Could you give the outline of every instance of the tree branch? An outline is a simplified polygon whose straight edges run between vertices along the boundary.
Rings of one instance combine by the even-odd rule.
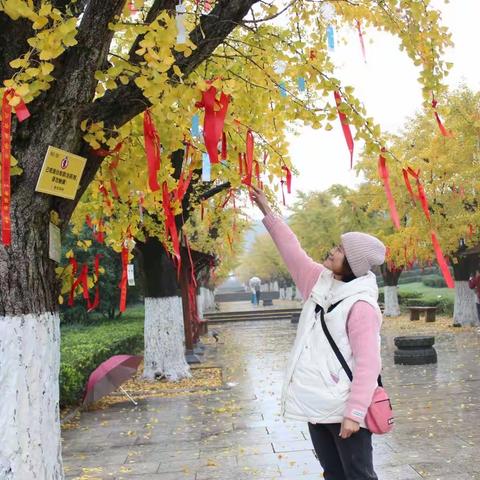
[[[184,79],[215,50],[242,20],[256,0],[220,0],[210,14],[200,18],[200,23],[190,34],[190,40],[198,47],[188,58],[179,52],[174,53],[176,60],[174,64],[181,69]],[[87,117],[96,122],[103,121],[106,128],[112,128],[121,126],[143,111],[150,103],[143,95],[142,91],[132,79],[127,85],[121,86],[115,90],[108,92],[94,103],[87,113]],[[168,72],[169,79],[178,81],[172,67]]]
[[[190,39],[197,45],[197,49],[188,57],[184,57],[182,53],[177,53],[177,59],[175,63],[185,75],[184,79],[220,45],[239,23],[248,12],[251,6],[259,0],[219,0],[209,15],[201,17],[200,24],[190,33]],[[96,122],[103,121],[106,129],[110,129],[121,126],[150,106],[149,101],[144,97],[141,89],[137,87],[132,78],[129,84],[108,92],[84,111],[84,118],[89,118]],[[80,154],[88,159],[75,202],[69,202],[61,207],[68,219],[68,212],[72,212],[83,193],[93,179],[103,159],[93,155],[89,146],[85,144]],[[167,74],[173,80],[177,80],[172,67]]]
[[[9,63],[27,52],[30,48],[26,40],[33,35],[32,23],[29,19],[23,18],[14,21],[9,16],[0,11],[0,82],[13,76],[15,69],[11,68]]]

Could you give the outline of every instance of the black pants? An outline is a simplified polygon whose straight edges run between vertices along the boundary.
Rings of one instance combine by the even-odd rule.
[[[317,456],[324,471],[324,478],[327,480],[378,480],[373,468],[371,432],[366,429],[362,428],[347,439],[343,439],[339,436],[341,423],[329,424],[312,424],[308,424],[313,445]]]

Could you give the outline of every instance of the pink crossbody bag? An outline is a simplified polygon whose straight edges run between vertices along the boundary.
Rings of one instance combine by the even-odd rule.
[[[388,395],[382,384],[380,375],[377,380],[378,385],[373,395],[372,401],[365,418],[366,427],[373,433],[378,434],[385,434],[391,431],[394,425],[394,418],[392,406]],[[324,317],[324,311],[322,307],[317,305],[315,311],[316,313],[320,312],[322,327],[325,335],[338,359],[350,380],[353,380],[352,372],[335,342],[331,336],[326,324]],[[340,302],[329,307],[328,312],[332,311]]]

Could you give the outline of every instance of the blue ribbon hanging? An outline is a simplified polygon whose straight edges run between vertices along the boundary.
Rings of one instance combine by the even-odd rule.
[[[211,181],[211,168],[210,159],[208,153],[203,153],[202,156],[202,180],[203,182],[207,182]]]
[[[327,36],[327,42],[328,50],[332,51],[335,49],[335,45],[334,30],[332,25],[328,25],[327,28],[326,32]]]
[[[304,92],[306,89],[306,85],[305,78],[303,77],[298,77],[297,82],[298,86],[298,90],[301,92]]]
[[[200,135],[199,122],[199,117],[196,113],[194,116],[193,114],[192,120],[191,133],[193,137],[197,137]]]

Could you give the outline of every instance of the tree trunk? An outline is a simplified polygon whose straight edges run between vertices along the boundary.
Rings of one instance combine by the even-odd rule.
[[[144,332],[145,342],[144,363],[145,367],[144,374],[145,378],[153,380],[156,376],[162,376],[174,381],[190,376],[190,369],[185,359],[183,315],[182,302],[178,288],[175,268],[158,239],[150,238],[144,243],[138,242],[137,245],[142,255],[143,270],[145,283],[145,327]]]
[[[456,257],[457,262],[453,264],[455,284],[455,295],[453,321],[453,325],[476,325],[478,321],[475,300],[475,292],[468,287],[468,280],[474,266],[473,260],[472,256],[462,255],[460,251]]]
[[[384,315],[386,317],[396,317],[400,316],[400,310],[398,298],[398,286],[384,286],[384,300],[385,304]]]
[[[455,280],[455,295],[453,321],[454,325],[470,325],[474,326],[478,323],[477,316],[477,312],[475,302],[475,292],[469,288],[468,281],[460,280]]]
[[[385,262],[380,268],[384,283],[384,300],[385,304],[384,315],[386,317],[396,317],[400,315],[400,310],[398,298],[398,281],[402,271],[402,268],[391,270]]]
[[[59,316],[57,310],[55,263],[48,258],[48,204],[43,198],[19,197],[12,207],[12,246],[0,248],[0,383],[2,392],[0,406],[0,479],[48,479],[57,480],[63,478],[59,418],[59,378],[60,346]]]

